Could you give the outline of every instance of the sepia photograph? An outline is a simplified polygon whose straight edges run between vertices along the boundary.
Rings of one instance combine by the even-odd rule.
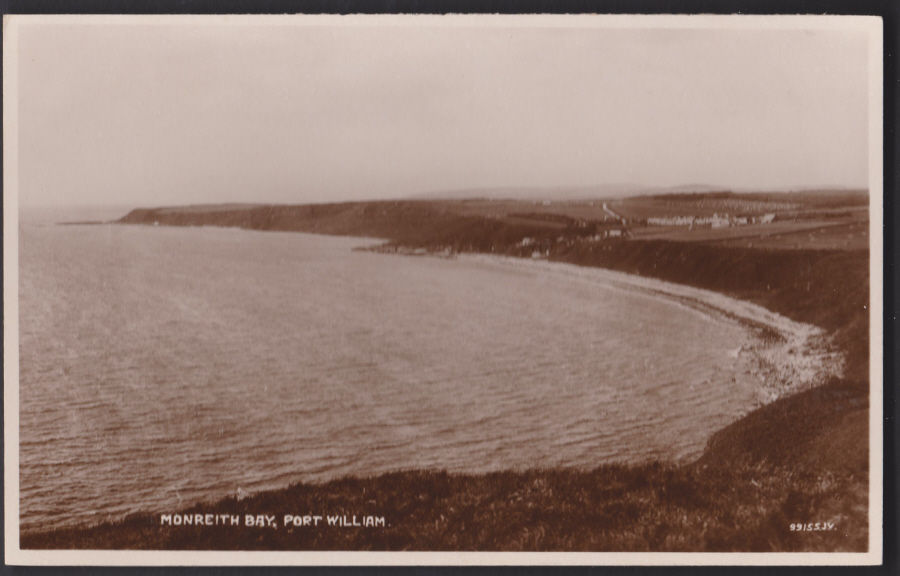
[[[498,564],[880,564],[882,556],[882,20],[863,16],[4,16],[4,454],[6,562],[17,564],[209,565]]]

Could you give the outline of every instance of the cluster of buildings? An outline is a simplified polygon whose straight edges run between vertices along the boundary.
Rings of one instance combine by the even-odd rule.
[[[619,229],[608,229],[591,236],[581,237],[572,237],[560,236],[556,239],[556,243],[561,243],[570,244],[576,242],[581,242],[600,241],[611,238],[621,238],[630,234],[627,230]],[[525,237],[517,244],[522,247],[527,247],[531,246],[540,247],[548,243],[548,240],[541,241],[529,237]]]
[[[648,225],[677,226],[710,226],[713,228],[723,228],[733,226],[739,226],[758,223],[763,224],[773,223],[777,214],[769,213],[762,216],[744,217],[731,217],[727,214],[720,216],[717,214],[707,217],[683,216],[661,217],[652,217],[647,219]]]

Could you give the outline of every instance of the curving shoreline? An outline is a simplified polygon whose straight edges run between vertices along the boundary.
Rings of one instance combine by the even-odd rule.
[[[138,514],[113,523],[21,534],[23,548],[303,550],[605,550],[734,551],[865,550],[867,534],[868,460],[868,317],[862,306],[868,293],[868,254],[729,248],[702,244],[634,241],[612,245],[610,252],[590,253],[587,246],[570,248],[543,260],[504,258],[501,265],[532,266],[606,282],[609,288],[643,292],[727,321],[740,323],[758,336],[754,345],[733,352],[750,363],[761,383],[759,407],[713,435],[699,460],[685,465],[648,464],[603,466],[593,471],[541,470],[487,474],[451,474],[408,471],[366,478],[345,478],[321,484],[297,484],[283,489],[186,508],[182,511],[260,512],[271,507],[317,507],[328,501],[350,513],[367,509],[406,520],[377,533],[289,535],[281,531],[256,541],[254,534],[223,534],[212,529],[175,532],[161,530],[155,517]],[[385,238],[384,223],[370,220],[366,228],[342,220],[341,227],[319,228],[320,214],[275,223],[248,221],[243,214],[137,212],[122,223],[204,224]],[[821,517],[835,518],[842,531],[803,539],[785,531],[789,521]],[[459,252],[455,257],[496,262],[497,256]],[[360,495],[379,493],[376,511]],[[544,511],[536,517],[522,514],[531,509]],[[434,531],[422,528],[440,518]],[[431,244],[410,242],[428,251]],[[585,511],[574,520],[570,510]],[[545,536],[533,538],[539,528]]]
[[[755,344],[735,350],[735,356],[746,360],[752,367],[750,372],[760,380],[761,386],[758,405],[766,404],[786,395],[809,389],[844,375],[845,356],[832,342],[826,330],[813,325],[795,321],[758,305],[708,290],[612,270],[579,266],[567,263],[480,254],[459,254],[457,258],[475,262],[486,262],[496,265],[537,269],[579,278],[599,284],[601,288],[621,290],[661,298],[714,318],[739,324],[754,334]]]

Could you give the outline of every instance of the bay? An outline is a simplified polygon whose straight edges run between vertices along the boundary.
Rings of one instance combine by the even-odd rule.
[[[112,225],[56,226],[25,220],[20,225],[20,496],[22,529],[102,521],[138,511],[168,513],[192,503],[308,481],[409,469],[479,472],[561,466],[588,469],[610,462],[682,461],[698,457],[710,435],[753,407],[759,385],[732,352],[754,338],[744,327],[652,295],[619,289],[601,280],[557,273],[547,267],[505,266],[486,260],[395,256],[352,250],[377,240],[211,228],[173,228]]]

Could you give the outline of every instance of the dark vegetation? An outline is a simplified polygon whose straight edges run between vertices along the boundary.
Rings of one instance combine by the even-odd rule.
[[[592,471],[536,470],[473,475],[410,471],[365,478],[346,478],[322,484],[301,484],[239,500],[234,498],[186,509],[185,513],[275,514],[279,528],[160,526],[160,515],[133,515],[119,522],[21,535],[21,548],[257,550],[386,550],[771,551],[866,551],[868,540],[868,251],[727,247],[710,243],[623,239],[589,242],[590,236],[619,227],[619,223],[516,211],[507,218],[459,213],[444,202],[361,202],[318,206],[280,206],[135,210],[121,221],[136,224],[233,226],[259,230],[280,230],[376,237],[389,240],[388,250],[399,247],[530,256],[537,247],[552,260],[607,268],[714,290],[760,304],[787,317],[827,329],[848,360],[845,377],[765,405],[713,435],[700,459],[690,464],[609,464]],[[283,514],[373,515],[385,517],[386,527],[283,527]],[[792,523],[833,523],[834,531],[792,532]],[[827,193],[811,207],[819,209],[828,201],[843,207],[861,200]],[[527,236],[534,244],[521,246]]]
[[[117,523],[23,536],[22,548],[55,548],[209,550],[308,550],[647,551],[695,551],[864,550],[867,544],[865,473],[857,468],[843,473],[804,473],[770,463],[753,452],[736,462],[679,466],[657,463],[629,466],[612,464],[587,472],[564,469],[467,475],[415,471],[392,473],[370,478],[346,478],[319,485],[302,484],[240,500],[230,498],[209,506],[195,505],[184,513],[250,515],[276,515],[277,529],[239,526],[160,526],[160,515],[135,515]],[[382,516],[386,527],[284,526],[283,514]],[[789,530],[791,524],[802,522],[832,522],[838,530],[803,533]]]
[[[700,243],[680,243],[657,240],[617,242],[605,246],[577,245],[560,250],[554,259],[586,266],[597,266],[711,290],[755,303],[794,320],[819,326],[832,333],[836,344],[847,353],[847,376],[860,380],[868,380],[868,344],[869,262],[868,251],[810,250],[772,250],[722,246]]]
[[[466,214],[424,201],[398,201],[296,206],[263,206],[204,212],[169,209],[133,211],[120,221],[124,223],[182,226],[224,226],[258,230],[303,232],[323,234],[361,236],[386,239],[396,245],[435,248],[451,247],[455,252],[487,252],[511,245],[527,236],[550,239],[556,237],[559,229],[540,220],[521,219],[517,222]]]

